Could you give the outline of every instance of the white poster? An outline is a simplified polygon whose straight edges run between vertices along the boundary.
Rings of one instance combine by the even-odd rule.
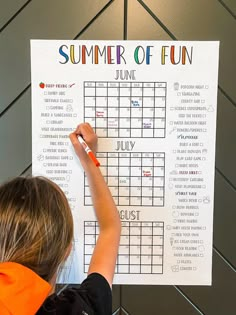
[[[187,285],[211,285],[214,181],[219,42],[155,41],[98,41],[32,40],[31,45],[32,83],[32,114],[33,174],[46,176],[58,184],[67,195],[74,217],[75,232],[73,252],[66,266],[63,281],[70,283],[79,283],[85,278],[99,229],[94,212],[86,179],[83,171],[70,143],[68,136],[80,122],[89,122],[94,128],[99,138],[97,158],[100,162],[100,167],[115,200],[122,222],[122,233],[114,280],[114,284],[164,284]]]

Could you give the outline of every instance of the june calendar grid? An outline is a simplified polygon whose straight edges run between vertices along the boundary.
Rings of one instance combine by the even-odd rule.
[[[117,137],[142,138],[164,138],[166,131],[166,106],[167,82],[137,82],[97,81],[84,81],[84,121],[89,122],[95,130],[98,137],[113,138]]]
[[[140,221],[136,222],[128,221],[122,221],[122,229],[119,249],[115,271],[116,274],[163,274],[164,252],[164,222],[153,221]],[[84,272],[87,273],[92,255],[99,233],[99,226],[97,221],[84,221]]]
[[[100,169],[109,188],[117,206],[150,206],[163,207],[165,200],[165,153],[161,152],[153,152],[149,153],[139,152],[98,152],[97,157],[101,164]],[[92,202],[89,187],[86,176],[85,175],[84,196],[84,205],[91,206]]]

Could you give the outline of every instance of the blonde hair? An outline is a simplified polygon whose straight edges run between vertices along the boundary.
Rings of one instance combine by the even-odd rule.
[[[18,177],[0,187],[0,262],[5,262],[9,261],[21,264],[29,268],[48,282],[52,279],[61,263],[66,259],[66,254],[73,238],[73,223],[71,211],[66,197],[60,188],[54,183],[43,177],[36,177],[28,178]]]

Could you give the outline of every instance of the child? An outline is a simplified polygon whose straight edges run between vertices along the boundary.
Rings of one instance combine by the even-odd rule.
[[[92,150],[96,153],[97,138],[91,126],[84,122],[70,135],[70,139],[88,179],[94,207],[100,228],[100,233],[91,260],[87,277],[78,289],[66,289],[58,296],[53,293],[58,270],[70,253],[73,235],[73,224],[71,212],[66,197],[59,187],[44,177],[23,178],[16,178],[0,187],[0,315],[7,315],[56,314],[111,315],[111,289],[119,243],[121,225],[117,210],[110,192],[99,169],[90,159],[77,139],[80,134]]]

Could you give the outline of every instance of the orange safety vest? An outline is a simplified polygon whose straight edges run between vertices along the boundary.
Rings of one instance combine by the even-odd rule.
[[[0,315],[33,315],[36,313],[47,297],[52,289],[51,285],[40,277],[30,269],[24,266],[17,263],[11,262],[0,263]]]

